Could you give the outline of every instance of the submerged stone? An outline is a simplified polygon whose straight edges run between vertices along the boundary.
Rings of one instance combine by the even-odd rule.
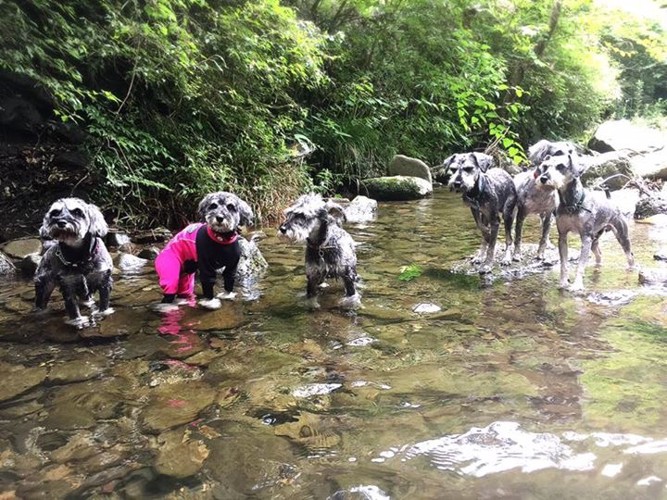
[[[210,452],[208,448],[202,440],[193,440],[189,438],[188,432],[181,430],[163,433],[158,437],[159,449],[158,455],[154,464],[154,467],[157,472],[164,475],[177,478],[185,478],[197,474],[201,469]]]
[[[41,384],[45,379],[47,375],[47,368],[42,366],[36,367],[26,367],[22,365],[15,365],[3,362],[0,362],[0,378],[3,382],[0,385],[0,401],[6,401]]]
[[[217,392],[214,388],[201,381],[187,381],[158,387],[151,392],[150,399],[141,414],[140,420],[143,428],[150,433],[156,433],[188,423],[194,420],[200,411],[214,402]]]

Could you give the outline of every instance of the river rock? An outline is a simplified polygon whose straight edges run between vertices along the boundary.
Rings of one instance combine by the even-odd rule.
[[[667,285],[667,269],[659,268],[650,268],[646,269],[641,269],[639,272],[639,283],[643,285]]]
[[[430,169],[424,162],[418,159],[399,154],[394,156],[389,165],[388,172],[390,176],[398,176],[417,177],[425,180],[430,183],[432,183],[432,177]]]
[[[613,120],[602,123],[597,129],[588,144],[590,149],[603,153],[610,151],[617,151],[626,149],[638,153],[650,152],[667,146],[667,138],[665,134],[655,129],[633,123],[628,120]]]
[[[363,223],[371,221],[376,217],[378,204],[376,200],[367,197],[362,195],[359,195],[354,198],[344,209],[346,221],[350,223]]]
[[[18,260],[22,259],[30,254],[36,253],[39,254],[42,249],[42,242],[37,238],[25,238],[23,239],[18,239],[10,241],[2,245],[2,249],[4,253],[13,258]]]
[[[623,152],[610,151],[596,156],[581,156],[581,161],[586,165],[586,170],[582,176],[582,180],[586,186],[599,180],[601,185],[611,190],[620,190],[633,176],[631,165],[627,154]]]
[[[112,247],[120,247],[129,244],[131,240],[128,234],[121,230],[116,228],[110,228],[106,236],[106,242],[107,246]]]
[[[47,375],[47,367],[26,367],[22,365],[15,365],[3,362],[0,362],[0,379],[4,381],[0,385],[0,402],[8,400],[41,384],[45,379]]]
[[[192,312],[198,316],[191,319],[192,323],[197,331],[216,331],[234,329],[244,324],[245,320],[243,316],[242,310],[236,303],[229,301],[222,301],[222,308],[213,311],[205,310],[197,310]]]
[[[432,184],[424,179],[417,177],[395,176],[366,179],[362,181],[360,191],[366,194],[370,197],[379,201],[400,201],[420,199],[432,194]]]
[[[664,247],[660,249],[653,255],[654,260],[663,261],[667,261],[667,247]]]
[[[653,216],[661,214],[667,214],[667,197],[661,193],[657,194],[650,196],[644,196],[637,201],[634,218],[637,219],[647,219]]]
[[[218,391],[202,381],[187,381],[157,387],[151,393],[149,401],[141,414],[140,421],[143,428],[150,433],[158,433],[191,422],[196,418],[200,411],[214,402]]]
[[[141,272],[148,262],[147,260],[133,255],[128,253],[124,253],[120,252],[114,260],[114,265],[120,269],[123,274],[137,274]]]
[[[226,425],[225,436],[215,439],[207,444],[211,451],[206,463],[206,469],[212,478],[224,488],[215,498],[246,498],[250,496],[272,497],[261,493],[272,484],[282,484],[279,491],[284,492],[287,485],[293,481],[300,469],[286,464],[296,463],[295,451],[287,439],[273,435],[273,431],[269,426],[255,427],[248,425]]]
[[[72,360],[57,364],[51,367],[46,381],[53,384],[64,384],[88,380],[96,377],[105,372],[107,362],[105,358],[90,358],[86,359],[80,359]]]
[[[157,257],[159,255],[160,251],[157,247],[153,246],[151,246],[141,250],[137,255],[140,258],[145,259],[149,261],[154,261]]]
[[[262,275],[269,265],[261,253],[256,243],[262,236],[258,234],[249,240],[243,237],[239,237],[238,241],[241,248],[241,256],[238,264],[236,276],[239,280],[255,279]]]
[[[633,156],[630,160],[633,172],[637,176],[653,180],[658,180],[667,181],[667,145],[663,149],[645,154]]]
[[[177,478],[185,478],[194,475],[200,471],[204,463],[210,452],[204,442],[200,440],[189,440],[188,433],[182,430],[165,432],[158,437],[159,451],[154,464],[154,467],[157,472],[164,475]]]
[[[12,262],[4,253],[0,252],[0,276],[11,274],[15,272],[16,268]]]

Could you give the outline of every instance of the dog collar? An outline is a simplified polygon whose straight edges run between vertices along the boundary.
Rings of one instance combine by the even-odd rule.
[[[221,234],[216,232],[212,230],[210,226],[207,226],[207,233],[210,238],[216,242],[223,245],[228,245],[232,244],[236,242],[238,238],[238,234],[236,232],[232,232]]]
[[[63,252],[63,248],[60,242],[57,245],[55,253],[57,257],[65,267],[77,268],[92,261],[95,253],[97,249],[97,237],[92,237],[88,251],[83,254],[82,258],[75,260],[69,261],[65,256]]]
[[[578,201],[571,205],[566,204],[560,191],[559,192],[559,196],[561,204],[566,211],[570,214],[573,214],[580,210],[583,210],[591,213],[591,211],[583,207],[583,203],[585,198],[585,190],[582,190],[581,195]]]

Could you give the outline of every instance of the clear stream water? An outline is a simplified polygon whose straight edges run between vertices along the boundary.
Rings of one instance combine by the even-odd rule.
[[[55,299],[50,313],[39,317],[29,313],[34,293],[29,279],[0,283],[0,484],[3,498],[302,498],[327,499],[488,498],[667,498],[667,324],[666,290],[639,286],[636,272],[626,272],[623,252],[609,233],[600,244],[605,258],[602,269],[588,268],[582,296],[557,290],[557,268],[528,265],[494,273],[495,279],[483,282],[461,262],[479,246],[479,235],[459,197],[441,189],[430,200],[381,204],[376,222],[347,227],[357,242],[364,308],[348,313],[335,306],[343,291],[338,283],[322,291],[320,311],[305,308],[303,248],[283,243],[271,227],[259,245],[270,266],[264,278],[240,289],[242,298],[213,313],[186,306],[173,314],[159,315],[148,308],[161,298],[151,264],[117,275],[112,300],[116,313],[96,326],[79,332],[63,324],[62,303]],[[651,255],[665,242],[665,230],[631,222],[631,236],[639,265],[658,268]],[[402,266],[419,264],[423,273],[410,281],[399,281]],[[537,218],[529,219],[524,242],[535,243],[538,237]],[[436,312],[412,312],[419,303],[439,306]]]

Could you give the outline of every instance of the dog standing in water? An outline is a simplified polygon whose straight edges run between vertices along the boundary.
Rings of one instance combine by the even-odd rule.
[[[35,306],[37,310],[44,310],[56,285],[60,288],[69,318],[66,323],[81,327],[88,323],[90,319],[80,314],[79,299],[93,310],[90,317],[105,316],[115,312],[110,306],[110,295],[112,287],[112,259],[102,239],[108,233],[108,226],[99,208],[78,198],[62,198],[53,203],[44,217],[40,232],[41,237],[52,239],[55,243],[50,245],[44,254],[36,271],[34,280],[36,293]],[[92,296],[95,292],[99,292],[99,303],[96,308]]]
[[[505,251],[501,263],[505,265],[511,264],[512,227],[516,202],[516,189],[512,178],[504,169],[494,168],[494,161],[491,156],[481,153],[465,153],[454,155],[445,160],[444,165],[453,171],[449,184],[450,188],[462,193],[463,202],[470,207],[475,223],[482,233],[483,238],[479,253],[472,259],[475,264],[481,263],[479,270],[480,274],[490,273],[494,258],[496,242],[498,234],[501,216],[505,227]]]
[[[345,296],[340,302],[341,306],[349,309],[360,305],[360,297],[356,289],[357,275],[356,267],[357,261],[354,242],[350,234],[341,227],[341,221],[345,220],[344,209],[334,202],[325,202],[319,194],[308,194],[302,196],[291,206],[284,211],[285,221],[279,228],[280,233],[291,240],[298,243],[306,242],[305,260],[307,283],[307,297],[313,307],[317,309],[317,289],[327,277],[342,278],[345,288]]]
[[[232,299],[236,296],[233,291],[237,267],[241,254],[241,249],[238,241],[238,226],[252,224],[253,214],[249,205],[232,193],[221,191],[206,195],[199,204],[198,213],[204,222],[191,224],[173,237],[156,259],[155,265],[163,295],[162,302],[155,307],[159,311],[170,311],[194,296],[194,275],[198,270],[204,297],[197,302],[201,307],[213,310],[221,307],[221,299]],[[214,289],[218,269],[223,268],[224,292],[214,295]]]

